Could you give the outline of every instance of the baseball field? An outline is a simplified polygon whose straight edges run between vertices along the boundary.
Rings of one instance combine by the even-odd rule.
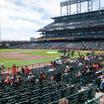
[[[15,65],[18,66],[28,65],[40,63],[47,62],[51,61],[61,56],[62,54],[60,53],[56,50],[48,50],[32,49],[0,49],[0,63],[3,63],[6,68],[10,68],[13,64],[17,64]],[[96,51],[96,54],[104,54],[104,51]],[[81,55],[85,55],[88,51],[81,51]],[[75,57],[77,57],[78,56],[77,51],[74,56]]]
[[[0,49],[0,63],[3,63],[5,67],[10,67],[14,64],[16,64],[16,66],[29,65],[38,63],[47,62],[51,61],[59,57],[60,57],[61,54],[58,52],[56,51],[58,50],[44,50],[30,49]]]

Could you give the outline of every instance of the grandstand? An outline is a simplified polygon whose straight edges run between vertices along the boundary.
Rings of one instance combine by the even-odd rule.
[[[82,46],[83,42],[84,42],[89,45],[91,43],[92,48],[96,49],[98,47],[93,47],[94,45],[96,46],[95,42],[96,44],[97,42],[97,46],[101,46],[104,42],[104,10],[100,8],[100,0],[99,3],[99,10],[93,11],[93,1],[91,0],[77,0],[79,1],[73,0],[68,0],[70,1],[65,1],[61,3],[61,16],[52,18],[54,21],[54,22],[40,29],[39,32],[40,32],[44,35],[37,41],[44,42],[56,42],[56,46],[60,47],[59,46],[60,42],[66,45],[63,46],[67,46],[66,44],[70,44],[69,45],[68,45],[70,49],[71,48],[70,45],[71,44],[73,44],[73,49],[74,48],[76,48],[74,44],[75,43],[77,43],[82,47],[86,49],[89,49],[85,47]],[[88,12],[82,13],[81,12],[81,3],[83,2],[88,2]],[[72,4],[76,4],[77,5],[76,14],[71,14],[71,6]],[[62,7],[64,7],[65,5],[67,9],[66,12],[66,16],[62,15]],[[103,47],[99,49],[104,49]],[[61,46],[63,45],[60,45],[61,49],[62,48]],[[100,43],[101,41],[101,45]]]

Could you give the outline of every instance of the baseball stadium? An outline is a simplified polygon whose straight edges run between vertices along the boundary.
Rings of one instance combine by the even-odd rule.
[[[60,2],[60,16],[52,17],[53,22],[37,30],[37,33],[41,34],[42,36],[34,40],[30,41],[0,41],[0,104],[104,104],[104,8],[101,8],[101,0],[98,0],[98,4],[99,8],[97,10],[93,10],[94,0],[65,0]],[[81,13],[82,9],[83,3],[87,3],[87,11]],[[72,13],[72,5],[76,5],[76,13]]]

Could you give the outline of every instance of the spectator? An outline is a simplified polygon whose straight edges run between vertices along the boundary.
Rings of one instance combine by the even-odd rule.
[[[54,76],[51,76],[50,79],[51,82],[55,81],[55,80]]]
[[[24,73],[25,71],[24,67],[21,67],[21,72]]]
[[[65,98],[61,98],[63,99],[60,99],[58,104],[70,104],[68,100]]]
[[[26,76],[28,76],[30,72],[30,68],[29,70],[28,66],[25,66],[24,72]]]
[[[15,63],[12,67],[12,74],[15,75],[17,74],[17,69]]]
[[[61,81],[61,78],[62,74],[58,72],[59,73],[56,73],[54,77],[55,77],[56,82]]]
[[[46,76],[45,73],[41,72],[39,76],[39,81],[42,82],[44,80],[46,80]]]
[[[14,83],[16,79],[16,75],[12,74],[12,75],[11,79],[13,83]]]
[[[103,95],[100,99],[100,104],[104,104],[104,97]]]
[[[33,75],[31,75],[30,83],[31,81],[31,83],[35,83],[36,81],[35,76]]]
[[[63,72],[67,73],[71,71],[69,66],[66,66],[65,71]]]
[[[7,76],[6,80],[4,82],[5,84],[9,84],[9,86],[12,82],[12,81],[10,77],[11,76]]]
[[[19,76],[17,76],[15,83],[16,87],[17,86],[21,85],[22,81],[21,77]]]

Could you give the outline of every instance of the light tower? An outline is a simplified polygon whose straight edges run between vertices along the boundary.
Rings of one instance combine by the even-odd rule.
[[[71,15],[72,14],[72,10],[71,6],[74,4],[76,4],[76,14],[81,13],[82,9],[82,2],[86,2],[87,4],[87,12],[89,12],[93,11],[93,3],[94,5],[93,0],[66,0],[68,1],[64,1],[60,3],[60,15],[63,16],[63,7],[66,7],[66,13],[64,14],[68,15]],[[101,10],[101,0],[99,0],[99,9],[97,10]],[[65,12],[65,11],[64,10],[64,12]]]

